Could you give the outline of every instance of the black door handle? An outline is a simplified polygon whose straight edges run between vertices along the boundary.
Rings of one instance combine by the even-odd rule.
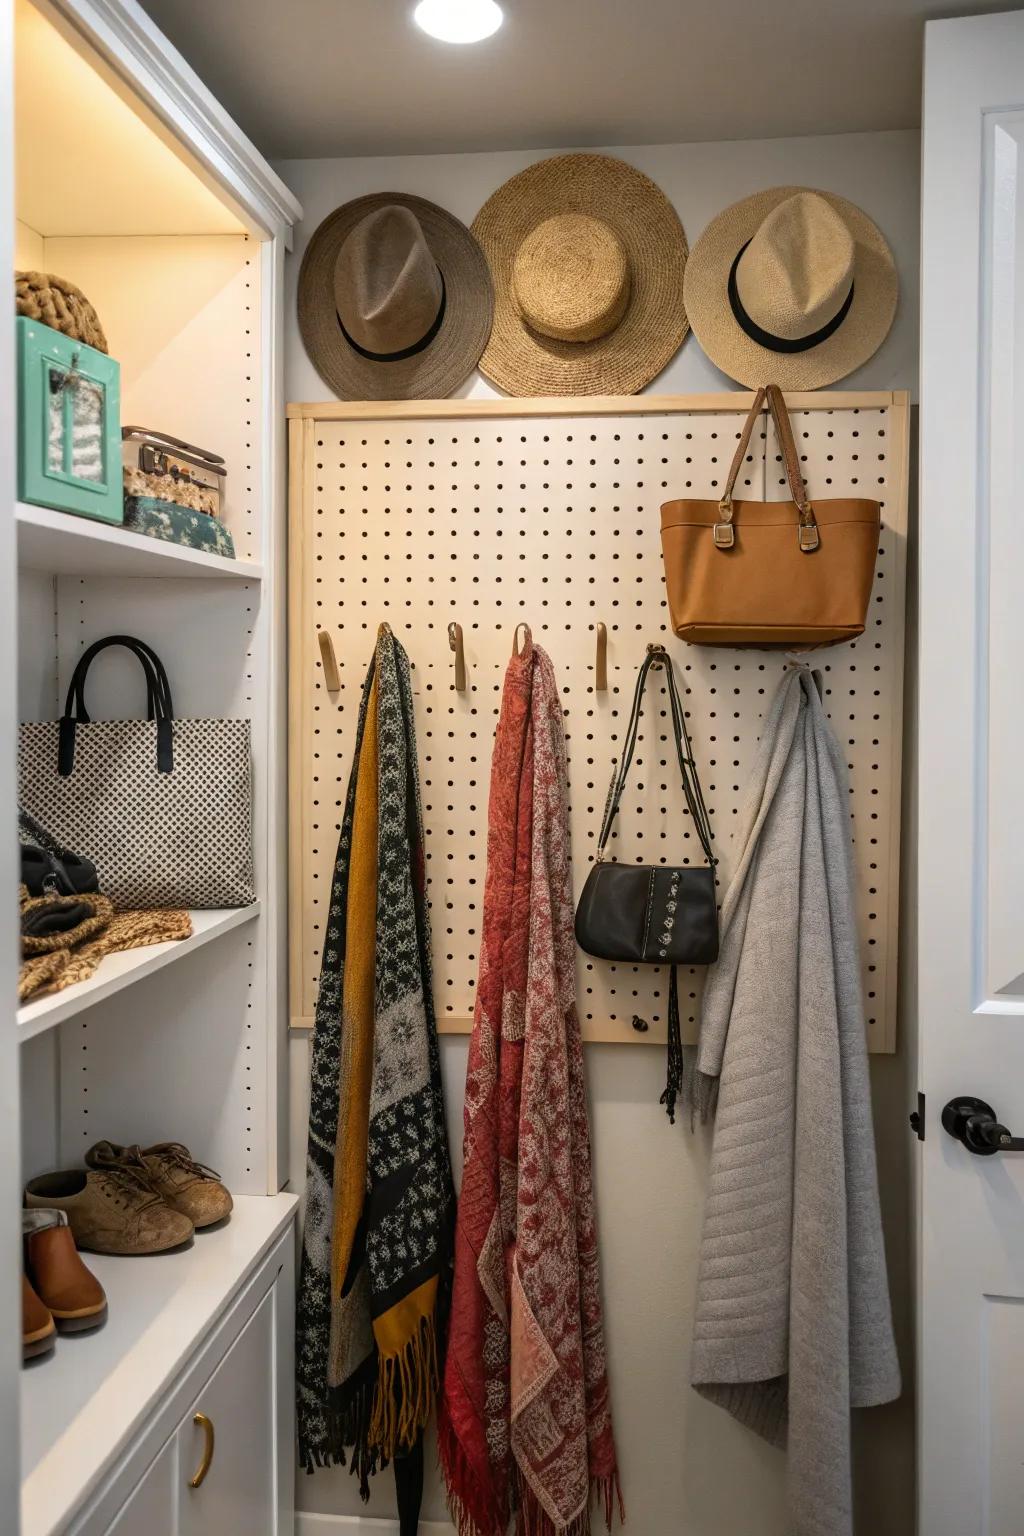
[[[989,1104],[977,1098],[962,1096],[949,1101],[943,1109],[941,1118],[944,1129],[975,1155],[986,1156],[1009,1151],[1024,1151],[1024,1137],[1013,1136],[1007,1128],[998,1121],[995,1112]]]

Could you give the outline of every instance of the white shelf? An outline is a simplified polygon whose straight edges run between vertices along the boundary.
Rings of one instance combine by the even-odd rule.
[[[257,563],[241,559],[233,560],[204,551],[193,550],[84,517],[20,502],[16,504],[19,567],[64,575],[160,578],[210,578],[261,581],[264,569]]]
[[[17,1021],[19,1040],[26,1041],[52,1028],[81,1011],[103,1000],[255,918],[260,910],[259,902],[238,908],[196,910],[191,913],[193,932],[189,938],[116,953],[105,958],[91,977],[62,991],[46,994],[18,1008]]]
[[[95,1333],[58,1338],[55,1353],[21,1372],[22,1530],[31,1534],[64,1531],[68,1518],[94,1488],[221,1317],[253,1268],[291,1221],[298,1200],[292,1195],[237,1197],[231,1218],[221,1229],[197,1234],[192,1247],[143,1259],[86,1254],[85,1261],[106,1290],[109,1311],[107,1324]]]

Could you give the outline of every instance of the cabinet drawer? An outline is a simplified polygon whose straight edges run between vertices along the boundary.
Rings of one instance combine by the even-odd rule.
[[[109,1536],[176,1536],[175,1501],[175,1484],[177,1461],[175,1444],[171,1440],[160,1452],[109,1529]]]
[[[272,1292],[265,1297],[204,1388],[177,1433],[178,1461],[178,1536],[273,1536],[277,1528],[274,1480],[276,1409],[273,1387],[274,1308]]]

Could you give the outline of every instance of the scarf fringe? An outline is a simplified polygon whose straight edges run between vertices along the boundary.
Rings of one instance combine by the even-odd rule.
[[[603,1513],[606,1528],[610,1533],[617,1508],[620,1524],[625,1522],[625,1513],[618,1473],[616,1469],[603,1477],[591,1477],[587,1506],[568,1524],[561,1525],[554,1523],[521,1477],[517,1478],[518,1486],[518,1506],[516,1511],[515,1536],[592,1536],[591,1505],[596,1504]]]
[[[370,1479],[387,1460],[381,1458],[378,1448],[371,1442],[370,1425],[374,1386],[373,1380],[362,1380],[347,1403],[335,1407],[333,1403],[328,1407],[328,1426],[332,1444],[338,1448],[338,1459],[341,1465],[346,1465],[345,1447],[350,1448],[350,1474],[358,1478],[360,1497],[364,1503],[368,1502],[370,1494]]]
[[[318,1468],[349,1466],[351,1474],[358,1477],[360,1494],[364,1503],[369,1499],[369,1479],[386,1464],[376,1446],[371,1444],[369,1431],[373,1399],[376,1383],[376,1360],[371,1355],[344,1387],[328,1389],[328,1400],[316,1417],[315,1433],[304,1434],[300,1421],[299,1460],[306,1472],[311,1474]]]
[[[400,1449],[411,1449],[425,1428],[431,1414],[439,1383],[439,1366],[435,1317],[431,1316],[421,1319],[416,1332],[397,1354],[380,1358],[376,1390],[369,1430],[370,1441],[386,1460],[392,1460]]]
[[[303,1444],[300,1439],[299,1458],[300,1467],[309,1475],[320,1469],[347,1465],[344,1450],[335,1450],[329,1447],[315,1446]]]
[[[508,1526],[509,1510],[498,1506],[494,1491],[483,1489],[446,1412],[442,1410],[438,1415],[437,1432],[438,1454],[446,1490],[447,1507],[458,1536],[503,1536]]]

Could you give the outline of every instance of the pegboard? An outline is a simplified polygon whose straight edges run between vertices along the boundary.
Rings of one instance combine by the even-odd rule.
[[[291,407],[290,596],[291,1013],[293,1026],[309,1027],[314,1013],[322,941],[360,693],[378,625],[385,618],[410,654],[413,670],[439,1027],[453,1033],[471,1028],[485,871],[490,751],[515,624],[524,620],[552,658],[564,701],[576,894],[590,866],[608,785],[647,642],[664,640],[674,657],[715,838],[721,898],[734,866],[733,833],[764,716],[787,661],[779,652],[688,646],[672,637],[664,591],[659,509],[665,499],[718,493],[752,397],[727,396]],[[814,653],[831,722],[848,755],[870,1049],[894,1050],[896,1025],[903,646],[908,460],[908,397],[888,393],[792,395],[789,407],[811,497],[854,494],[881,500],[883,528],[867,626],[862,638]],[[634,766],[613,837],[612,856],[644,863],[702,861],[677,780],[663,686],[656,672],[649,687]],[[666,1034],[667,972],[650,967],[612,964],[579,954],[578,996],[585,1039],[663,1043]],[[774,430],[766,418],[740,475],[741,496],[781,500],[789,495]],[[680,971],[684,1028],[694,1038],[703,974]],[[457,694],[447,624],[462,625],[469,687]],[[328,693],[316,638],[320,628],[331,633],[341,688]],[[595,692],[596,625],[608,626],[608,691]],[[633,1030],[634,1014],[650,1023],[647,1034]]]

